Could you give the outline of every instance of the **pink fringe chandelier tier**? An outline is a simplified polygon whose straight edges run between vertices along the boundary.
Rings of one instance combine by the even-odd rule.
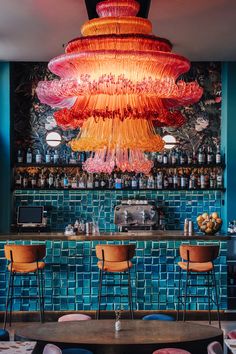
[[[134,139],[132,147],[124,147],[124,155],[132,167],[133,164],[130,159],[132,149],[136,149],[137,156],[147,151],[153,151],[155,137],[160,140],[153,127],[158,126],[180,126],[185,123],[185,119],[178,108],[197,102],[203,93],[197,82],[186,83],[178,78],[190,69],[190,62],[185,58],[171,52],[172,48],[171,44],[168,40],[152,35],[152,23],[147,19],[137,17],[140,5],[136,0],[106,0],[98,3],[96,8],[99,17],[86,22],[81,28],[82,36],[69,42],[66,48],[65,53],[51,60],[48,66],[51,72],[61,77],[57,80],[38,82],[37,93],[40,101],[57,108],[54,116],[58,125],[64,129],[73,129],[82,127],[82,134],[77,137],[78,143],[72,142],[72,148],[86,151],[88,145],[81,143],[88,141],[91,135],[86,125],[86,121],[90,120],[89,126],[96,125],[102,120],[104,124],[104,132],[108,132],[109,120],[114,120],[117,127],[117,119],[122,123],[129,120],[127,135],[131,133],[137,122],[141,120],[139,138],[145,140],[145,120],[149,122],[150,144],[145,144],[146,150],[139,148]],[[97,134],[94,140],[98,144],[88,151],[99,151],[99,159],[105,163],[107,158],[112,156],[116,161],[114,167],[118,167],[118,156],[122,147],[122,135],[119,139],[119,144],[114,145],[114,141],[109,147]],[[156,144],[156,152],[163,148],[163,144]],[[144,154],[143,160],[147,161]]]

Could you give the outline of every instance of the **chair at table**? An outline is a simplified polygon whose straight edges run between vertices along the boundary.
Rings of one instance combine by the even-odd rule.
[[[170,316],[171,315],[162,314],[156,313],[158,314],[152,314],[146,315],[141,319],[144,320],[150,320],[167,321],[175,321],[174,317]]]
[[[179,311],[180,299],[184,306],[183,319],[185,322],[186,312],[186,308],[187,298],[208,298],[208,305],[209,325],[211,322],[211,303],[214,303],[216,305],[218,318],[219,328],[221,328],[219,306],[218,293],[215,274],[214,264],[214,260],[218,257],[219,251],[219,245],[181,245],[179,250],[182,261],[178,262],[179,268],[179,280],[178,299],[177,318],[178,321],[179,317]],[[188,291],[190,287],[199,287],[199,286],[207,288],[207,295],[194,295]],[[207,280],[205,284],[191,284],[191,275],[203,277]],[[186,272],[186,278],[184,290],[184,294],[182,295],[180,294],[181,284],[181,279],[182,271]],[[210,289],[214,289],[215,293],[215,300],[212,295]],[[182,298],[184,299],[182,302]]]
[[[94,354],[90,351],[82,348],[71,348],[61,349],[57,346],[53,344],[48,344],[44,347],[43,354]]]
[[[8,341],[10,340],[9,333],[8,331],[4,329],[0,329],[0,341]]]
[[[164,349],[160,349],[153,352],[152,354],[191,354],[191,353],[185,350],[177,348],[162,348]]]
[[[107,297],[107,294],[102,295],[103,277],[109,273],[113,274],[120,274],[120,282],[119,286],[124,286],[128,287],[128,295],[115,295],[113,296],[128,297],[129,301],[130,316],[133,320],[134,315],[133,314],[132,291],[131,283],[130,270],[132,266],[132,262],[130,261],[133,257],[135,252],[135,245],[109,245],[96,245],[96,255],[99,260],[97,264],[99,269],[99,285],[98,302],[98,306],[97,319],[101,318],[100,317],[101,297]],[[125,273],[128,277],[128,283],[122,283],[122,277]],[[114,284],[105,283],[105,287],[114,286]]]
[[[227,338],[232,339],[236,339],[236,330],[233,330],[227,333]]]
[[[43,270],[45,267],[45,263],[42,261],[46,254],[46,249],[45,245],[11,245],[7,244],[4,248],[6,259],[11,262],[8,266],[9,273],[9,277],[7,294],[6,307],[4,321],[4,330],[7,322],[8,312],[8,308],[10,304],[10,308],[9,325],[11,326],[12,311],[13,299],[17,297],[14,296],[14,288],[18,286],[14,282],[16,276],[36,277],[37,283],[37,298],[39,303],[40,321],[43,322],[44,318],[44,298],[43,275]],[[18,296],[19,299],[26,298],[33,298],[33,296]]]
[[[82,314],[66,314],[68,315],[64,315],[58,318],[58,322],[73,321],[78,321],[91,320],[92,318],[90,316]]]
[[[211,343],[210,343],[207,348],[207,353],[210,354],[223,354],[224,352],[222,347],[220,343],[216,341],[215,341]]]

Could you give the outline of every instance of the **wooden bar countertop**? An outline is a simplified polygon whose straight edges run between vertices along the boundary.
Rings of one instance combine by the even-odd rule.
[[[171,241],[169,240],[178,241],[190,240],[213,241],[224,241],[228,240],[232,237],[228,235],[219,234],[213,235],[205,235],[201,233],[196,233],[191,236],[184,236],[183,231],[169,230],[158,230],[154,231],[147,231],[113,232],[101,232],[98,234],[80,234],[73,236],[66,236],[61,232],[48,232],[50,233],[42,232],[33,232],[29,233],[25,232],[18,233],[4,234],[0,234],[0,241],[11,240],[43,240],[80,241],[93,241],[97,240],[112,241],[121,241],[126,240],[135,241],[142,240],[146,241],[150,240],[157,241]]]

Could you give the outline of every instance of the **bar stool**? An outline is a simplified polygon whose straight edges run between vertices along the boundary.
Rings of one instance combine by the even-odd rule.
[[[73,321],[78,321],[91,320],[92,318],[90,316],[82,314],[66,314],[68,315],[64,315],[60,317],[59,316],[58,322]]]
[[[220,343],[216,341],[211,343],[210,343],[207,348],[207,353],[210,354],[223,354],[224,352],[222,347]]]
[[[38,299],[39,303],[40,321],[43,322],[44,318],[44,298],[43,275],[43,270],[45,266],[45,263],[41,261],[46,255],[46,249],[45,245],[5,245],[4,250],[6,259],[10,261],[9,266],[8,264],[9,276],[7,294],[5,315],[4,320],[4,330],[7,322],[8,314],[8,308],[10,304],[10,308],[9,325],[11,326],[12,313],[13,299],[17,298],[14,294],[14,289],[16,286],[14,282],[16,276],[35,276],[37,281],[37,294],[36,298]],[[33,298],[33,296],[18,296],[18,298]]]
[[[160,349],[153,352],[152,354],[191,354],[191,353],[185,350],[177,348],[162,348],[164,349]]]
[[[120,282],[119,286],[124,286],[128,287],[128,292],[129,306],[131,319],[134,318],[133,314],[132,293],[130,271],[131,266],[132,268],[132,262],[130,261],[133,257],[135,252],[135,245],[96,245],[96,255],[99,260],[97,264],[99,269],[99,285],[98,302],[98,306],[97,319],[101,318],[100,317],[101,298],[109,296],[108,294],[102,295],[103,280],[104,276],[109,273],[113,273],[120,274]],[[128,283],[121,283],[121,274],[126,274],[128,277]],[[109,287],[110,286],[114,286],[114,284],[110,284],[106,282],[104,285]],[[127,295],[113,295],[116,296],[123,297],[127,297]]]
[[[187,298],[195,297],[196,298],[205,298],[207,295],[193,295],[188,292],[190,287],[195,287],[204,286],[207,288],[209,324],[211,324],[211,306],[213,302],[217,308],[217,314],[218,318],[219,328],[221,328],[219,308],[218,294],[215,275],[214,264],[214,260],[218,257],[219,251],[219,245],[208,245],[204,246],[200,245],[180,245],[180,255],[183,261],[178,262],[179,268],[179,277],[178,298],[177,321],[179,318],[179,310],[180,300],[184,305],[183,319],[185,322],[186,314],[186,306]],[[202,276],[206,276],[206,284],[191,284],[190,280],[191,275]],[[184,296],[180,294],[181,282],[181,277],[182,271],[186,271],[186,280],[184,292]],[[210,290],[214,288],[215,294],[215,301]],[[181,301],[183,297],[184,301]]]

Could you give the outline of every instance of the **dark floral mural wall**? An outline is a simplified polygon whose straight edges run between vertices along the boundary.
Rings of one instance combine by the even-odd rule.
[[[184,108],[180,111],[187,117],[187,123],[178,129],[168,128],[162,128],[162,134],[168,132],[176,137],[183,149],[196,152],[200,145],[205,144],[215,146],[220,143],[221,117],[221,64],[216,62],[193,62],[189,72],[182,77],[186,82],[195,80],[203,87],[204,91],[201,99],[198,103]]]
[[[55,76],[47,70],[47,63],[18,63],[12,64],[12,113],[14,124],[14,129],[15,153],[20,148],[26,151],[29,146],[35,151],[40,150],[41,154],[45,155],[48,148],[45,138],[48,132],[56,129],[61,133],[64,143],[59,146],[59,154],[63,154],[62,150],[69,149],[65,144],[78,134],[78,131],[64,131],[57,127],[54,120],[53,115],[54,110],[48,106],[40,103],[38,99],[35,91],[38,81],[47,79],[51,79]],[[182,109],[182,113],[187,117],[187,123],[179,129],[167,128],[161,128],[160,133],[164,136],[167,132],[175,136],[183,149],[190,151],[197,151],[198,147],[203,144],[210,145],[217,145],[220,141],[221,115],[221,67],[220,63],[210,62],[201,62],[199,63],[192,63],[191,71],[183,76],[185,81],[197,80],[200,85],[204,88],[204,93],[201,101],[194,105]]]

